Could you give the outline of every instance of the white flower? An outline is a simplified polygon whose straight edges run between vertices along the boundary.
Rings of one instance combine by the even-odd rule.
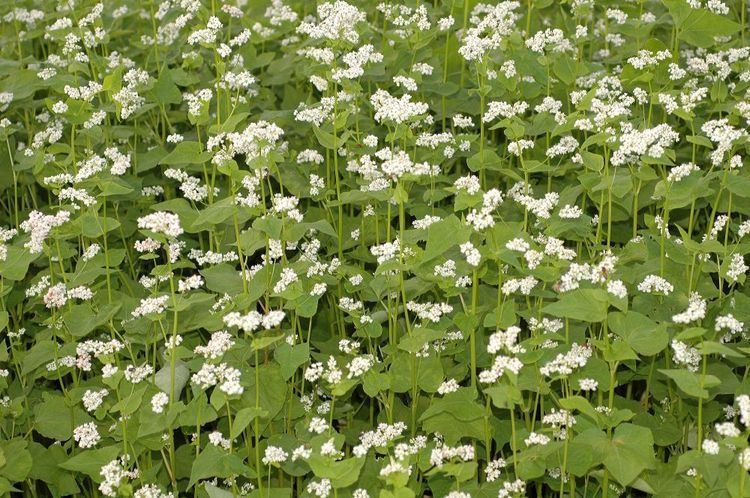
[[[130,365],[125,369],[124,374],[126,380],[134,384],[138,384],[144,380],[153,373],[153,367],[149,364],[144,364],[137,367],[134,365]]]
[[[111,497],[115,497],[121,484],[128,479],[135,479],[139,477],[139,473],[137,469],[130,471],[126,469],[128,459],[126,456],[113,460],[101,467],[100,474],[103,478],[101,483],[98,488],[104,496]]]
[[[575,152],[579,145],[578,141],[574,137],[570,136],[565,136],[555,145],[549,147],[545,153],[548,157],[552,158],[567,154],[571,154]]]
[[[393,96],[385,90],[379,89],[371,96],[370,101],[375,111],[374,119],[378,122],[392,122],[396,124],[401,124],[423,114],[427,113],[429,108],[426,103],[416,102],[411,101],[412,95],[406,94],[399,98]]]
[[[346,366],[349,371],[347,378],[349,379],[361,377],[365,373],[374,365],[375,361],[373,355],[368,354],[366,355],[358,356],[352,359]]]
[[[635,163],[641,156],[645,156],[655,158],[659,158],[665,153],[666,149],[678,141],[680,135],[672,129],[668,124],[663,124],[642,131],[636,130],[630,124],[624,124],[619,138],[620,146],[612,155],[611,163],[616,166]]]
[[[444,382],[439,386],[437,391],[439,395],[444,395],[450,393],[455,392],[459,389],[459,385],[456,380],[451,378]]]
[[[315,481],[310,481],[306,488],[307,492],[311,494],[320,498],[327,498],[332,490],[331,480],[324,478],[317,482]]]
[[[94,422],[89,422],[78,426],[74,429],[73,434],[74,439],[78,444],[79,447],[84,448],[90,448],[95,446],[100,441],[101,437]]]
[[[169,398],[166,393],[162,392],[158,392],[152,396],[151,401],[152,411],[155,413],[161,413],[164,411],[164,407],[168,404]]]
[[[486,476],[488,482],[493,482],[502,476],[502,471],[507,465],[506,459],[499,458],[488,462],[487,466],[485,470]]]
[[[545,29],[547,30],[537,32],[531,37],[526,40],[526,46],[531,50],[535,52],[542,53],[546,50],[550,50],[553,52],[562,52],[574,50],[571,42],[565,38],[564,32],[559,29]]]
[[[180,220],[178,215],[168,212],[160,211],[155,213],[154,213],[138,218],[138,228],[145,229],[157,233],[161,233],[171,238],[175,238],[182,234],[183,230],[180,224]]]
[[[583,215],[583,211],[580,207],[576,206],[571,206],[567,204],[562,208],[561,208],[558,214],[560,218],[565,219],[578,219]]]
[[[481,259],[481,255],[478,249],[477,250],[471,242],[467,242],[460,245],[460,249],[461,253],[465,256],[468,264],[474,267],[479,266]]]
[[[746,131],[735,128],[728,124],[728,119],[719,119],[705,122],[700,128],[716,146],[710,155],[713,166],[719,166],[722,162],[726,153],[731,150],[734,142],[747,135]]]
[[[313,433],[320,434],[328,430],[329,426],[325,419],[318,417],[313,417],[310,422],[308,426],[308,431]]]
[[[656,275],[648,275],[637,287],[639,291],[646,293],[661,293],[668,296],[674,289],[673,285],[663,278]]]
[[[715,429],[718,434],[724,437],[737,437],[741,435],[741,432],[736,426],[733,422],[724,422],[715,424]]]
[[[611,280],[607,282],[607,292],[618,298],[623,299],[627,296],[627,289],[624,283],[620,280]]]
[[[530,140],[525,139],[521,139],[509,143],[507,148],[510,153],[516,156],[521,156],[524,150],[534,147],[534,142]]]
[[[441,221],[442,218],[438,216],[425,215],[423,218],[415,220],[412,225],[416,229],[425,229],[434,223]]]
[[[691,347],[686,343],[673,339],[671,345],[673,352],[673,360],[678,364],[685,366],[688,370],[693,372],[697,371],[701,358],[700,354],[696,348]]]
[[[526,484],[522,480],[518,479],[511,482],[507,481],[503,483],[503,487],[499,490],[498,494],[498,498],[509,498],[513,496],[520,496],[526,493]]]
[[[231,445],[231,440],[224,438],[222,433],[218,431],[214,431],[209,433],[208,437],[210,443],[216,446],[226,449],[230,449]]]
[[[590,378],[583,378],[578,381],[579,386],[580,390],[585,391],[596,391],[598,387],[598,381]]]
[[[25,233],[30,233],[30,240],[23,245],[28,249],[33,255],[42,252],[43,248],[43,243],[53,228],[60,226],[70,220],[70,212],[61,210],[54,215],[45,215],[38,211],[31,211],[27,220],[23,221],[20,226]]]
[[[501,288],[501,292],[506,295],[509,295],[516,292],[519,292],[523,295],[529,295],[538,282],[538,280],[530,275],[521,279],[509,279],[504,282]]]
[[[740,421],[745,427],[750,428],[750,396],[743,394],[736,397],[736,402],[738,406],[739,410],[740,417]]]
[[[155,297],[150,297],[142,299],[139,306],[134,309],[131,313],[132,318],[138,318],[150,314],[159,314],[164,312],[169,298],[168,294],[163,296]]]
[[[284,268],[281,272],[280,278],[278,282],[274,285],[273,291],[275,294],[279,294],[283,292],[294,282],[298,281],[298,277],[295,271],[290,268]]]
[[[406,91],[414,92],[418,90],[417,82],[412,78],[400,75],[398,75],[393,77],[393,81],[396,87],[403,87]]]
[[[330,438],[327,442],[321,445],[320,452],[321,455],[326,457],[333,458],[337,459],[344,455],[336,447],[334,442],[334,438]]]
[[[709,439],[704,439],[702,443],[702,448],[703,452],[709,455],[717,455],[720,449],[719,445],[716,441]]]
[[[116,374],[119,370],[118,367],[110,364],[105,364],[102,368],[102,377],[105,378],[109,378]]]
[[[299,446],[293,450],[291,459],[293,462],[299,459],[305,460],[309,458],[312,454],[312,449],[304,446]]]
[[[667,181],[673,183],[680,181],[692,173],[696,171],[700,171],[699,167],[693,163],[688,162],[671,168],[669,173],[667,177]]]
[[[415,313],[419,318],[425,321],[429,321],[435,323],[439,322],[442,316],[449,314],[453,311],[453,307],[447,303],[434,303],[430,302],[426,303],[417,303],[413,301],[409,301],[406,306],[408,311]]]
[[[106,389],[103,389],[96,391],[89,390],[87,389],[82,399],[83,404],[86,410],[90,412],[96,410],[102,403],[104,399],[108,394],[110,392]]]
[[[519,6],[518,2],[502,2],[492,5],[480,3],[475,6],[470,17],[471,25],[461,38],[461,45],[458,52],[466,61],[480,61],[491,51],[499,47],[503,39],[511,34],[516,28],[516,22],[519,16],[514,12]],[[453,25],[453,18],[449,17],[445,21],[441,20],[438,24],[441,31],[447,29]]]
[[[569,352],[564,354],[560,353],[557,357],[540,368],[540,373],[548,378],[556,375],[570,375],[574,369],[585,366],[592,354],[592,348],[587,346],[582,346],[574,342]]]
[[[741,276],[744,276],[748,269],[748,266],[745,264],[743,255],[738,253],[734,253],[731,257],[730,263],[726,274],[731,280],[736,282]]]
[[[68,111],[68,106],[65,102],[59,101],[54,104],[53,103],[52,110],[57,114],[62,114]]]
[[[703,319],[706,313],[707,301],[700,296],[697,292],[693,292],[690,297],[687,310],[679,314],[673,315],[672,319],[675,323],[686,324]]]
[[[208,359],[215,359],[219,358],[234,345],[233,335],[226,331],[219,331],[213,333],[208,343],[204,346],[195,346],[194,353]]]
[[[496,356],[490,369],[481,371],[478,377],[479,382],[486,384],[492,384],[501,378],[507,371],[517,375],[523,366],[523,363],[518,358],[501,355]]]
[[[722,330],[729,330],[726,334],[720,338],[720,342],[729,342],[734,336],[743,332],[744,328],[744,323],[738,320],[731,314],[716,316],[714,329],[717,333]]]
[[[345,40],[353,44],[357,43],[359,39],[359,34],[356,29],[358,23],[365,21],[366,14],[343,0],[338,0],[334,3],[326,2],[317,6],[318,22],[302,21],[297,28],[298,33],[305,34],[314,39]]]
[[[475,457],[474,447],[470,445],[464,445],[453,447],[440,443],[431,451],[430,460],[430,464],[437,467],[443,466],[445,462],[455,459],[466,461],[472,461]]]
[[[455,23],[455,19],[451,16],[446,16],[448,17],[443,17],[438,20],[438,27],[439,31],[445,31],[449,29]]]
[[[316,362],[308,366],[305,371],[305,379],[309,382],[315,382],[322,376],[324,367],[322,363]]]
[[[535,432],[531,432],[528,437],[524,440],[525,446],[540,445],[546,445],[550,442],[550,438],[542,434],[539,434]]]
[[[365,432],[360,435],[360,444],[353,448],[353,454],[358,457],[362,457],[366,455],[370,448],[382,448],[387,447],[388,443],[400,437],[406,431],[407,427],[403,422],[398,422],[392,425],[380,423],[375,430]]]
[[[264,455],[262,459],[263,464],[268,466],[272,465],[276,465],[285,462],[289,456],[288,453],[279,447],[269,445],[265,450]]]
[[[739,453],[738,459],[740,466],[746,471],[750,470],[750,448],[746,448]]]

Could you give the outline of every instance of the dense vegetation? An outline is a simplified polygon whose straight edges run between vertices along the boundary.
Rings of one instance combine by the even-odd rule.
[[[746,0],[645,0],[403,1],[125,0],[14,0],[0,6],[0,328],[0,495],[138,497],[208,496],[379,498],[696,496],[750,497],[750,383],[748,376],[750,309],[745,256],[750,250],[750,173],[745,165],[750,117],[750,55]]]

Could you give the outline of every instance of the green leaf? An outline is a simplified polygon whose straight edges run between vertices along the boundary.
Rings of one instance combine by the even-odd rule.
[[[204,485],[209,498],[232,498],[236,496],[235,494],[230,491],[224,490],[213,485],[208,482],[207,481]]]
[[[709,394],[706,388],[714,387],[721,383],[719,379],[712,375],[705,375],[701,384],[701,374],[681,369],[659,369],[659,372],[672,379],[683,392],[693,397],[707,399]]]
[[[543,312],[554,316],[590,322],[602,322],[607,316],[607,309],[609,304],[609,300],[606,292],[599,289],[578,289],[564,293],[558,300],[542,308]]]
[[[413,353],[416,353],[423,349],[424,345],[429,342],[439,339],[445,335],[444,331],[426,329],[421,327],[413,330],[411,335],[403,336],[398,345],[399,349]]]
[[[75,427],[92,419],[80,408],[68,406],[64,397],[57,395],[44,394],[44,402],[35,405],[33,410],[35,423],[34,428],[37,432],[46,437],[60,441],[64,441],[71,438]]]
[[[4,464],[0,465],[0,476],[4,477],[11,482],[16,482],[23,481],[28,476],[33,464],[31,453],[27,449],[27,441],[19,438],[9,440],[0,441],[0,453],[6,455],[4,459]]]
[[[174,368],[174,395],[178,399],[190,376],[190,372],[187,366],[181,361],[176,361]],[[172,378],[171,364],[166,364],[154,375],[154,382],[159,389],[168,394],[171,394]]]
[[[33,95],[36,90],[41,88],[41,81],[37,75],[37,72],[25,69],[17,69],[13,72],[12,77],[5,78],[0,84],[0,91],[4,92],[8,92],[12,94],[12,101],[22,100]]]
[[[342,133],[339,132],[338,137],[315,126],[313,128],[314,134],[321,146],[327,149],[336,150],[344,144],[350,135],[349,131]]]
[[[445,395],[442,399],[436,400],[423,412],[419,419],[424,430],[428,432],[438,432],[444,436],[447,444],[454,444],[462,438],[467,437],[483,440],[485,433],[484,408],[475,402],[475,393],[472,388],[462,388],[455,392]]]
[[[16,281],[21,280],[26,276],[29,266],[40,254],[31,254],[28,249],[23,248],[11,245],[7,247],[7,255],[4,261],[0,261],[0,276],[8,280]]]
[[[281,374],[280,367],[270,362],[267,366],[262,366],[257,374],[260,382],[258,387],[259,407],[268,413],[268,418],[273,418],[280,412],[287,398],[287,393],[290,387]],[[243,406],[256,407],[255,393],[256,385],[256,374],[254,368],[248,368],[247,373],[243,373],[247,379],[247,386],[242,397],[241,404]]]
[[[598,423],[600,418],[597,412],[588,400],[581,396],[571,396],[566,398],[561,398],[559,401],[561,407],[567,410],[576,410],[590,418],[593,421]]]
[[[206,288],[221,295],[225,294],[234,295],[242,294],[243,290],[243,283],[238,271],[229,264],[224,263],[206,267],[200,270],[201,275],[205,278],[206,284]]]
[[[503,409],[508,409],[523,403],[523,397],[520,389],[512,385],[507,385],[501,384],[486,388],[483,390],[485,394],[489,395],[494,406]]]
[[[100,191],[99,197],[114,196],[119,196],[126,195],[132,192],[133,188],[123,180],[119,178],[105,178],[97,180],[97,186],[99,187]]]
[[[139,388],[131,390],[116,403],[112,407],[110,410],[114,413],[120,413],[124,416],[128,416],[137,411],[141,404],[147,387],[145,385]]]
[[[467,164],[471,171],[479,171],[483,169],[488,170],[494,170],[496,171],[502,169],[503,162],[501,158],[493,151],[489,149],[486,149],[482,152],[478,152],[467,160]]]
[[[717,354],[723,356],[738,358],[745,358],[746,355],[726,345],[713,341],[705,341],[697,346],[698,351],[703,355]]]
[[[750,197],[750,178],[743,176],[737,175],[733,175],[729,177],[726,185],[726,189],[732,193],[732,194],[742,198],[746,198]]]
[[[56,488],[61,495],[67,495],[79,493],[80,490],[74,478],[74,473],[60,468],[60,464],[64,462],[68,459],[68,455],[61,445],[51,445],[45,448],[42,444],[31,442],[28,448],[33,464],[28,475],[30,479],[37,479],[49,484],[52,489]]]
[[[308,343],[297,344],[292,346],[284,342],[274,350],[274,357],[281,367],[281,375],[287,380],[291,378],[300,366],[307,362],[310,357],[310,349]]]
[[[571,445],[574,449],[575,458],[570,459],[572,466],[571,471],[576,475],[582,475],[592,466],[601,462],[615,479],[624,486],[630,485],[645,469],[652,468],[655,464],[653,435],[649,429],[625,422],[617,427],[611,440],[607,437],[606,433],[597,429],[588,429],[577,436]],[[576,458],[582,458],[581,462],[576,461]]]
[[[449,215],[444,219],[430,225],[427,229],[427,243],[425,252],[422,258],[424,262],[428,262],[439,256],[444,255],[448,249],[456,245],[466,242],[468,239],[469,231],[468,227],[464,224],[454,215]]]
[[[741,26],[727,17],[713,13],[703,8],[693,8],[687,5],[684,0],[663,0],[673,18],[678,29],[678,37],[683,41],[702,48],[708,48],[714,45],[714,37],[722,37],[731,35],[739,31]]]
[[[247,467],[243,462],[241,458],[234,454],[231,454],[220,448],[209,443],[194,460],[192,466],[188,488],[189,489],[199,480],[213,477],[226,478],[235,475],[247,475]]]
[[[164,165],[202,164],[206,161],[210,160],[211,156],[209,152],[204,151],[200,143],[191,141],[185,141],[178,143],[174,150],[159,161],[159,164]]]
[[[584,166],[589,169],[595,171],[601,171],[604,166],[604,160],[603,156],[587,151],[580,151]]]
[[[97,482],[101,481],[101,468],[106,464],[118,457],[122,449],[122,445],[118,444],[102,448],[83,450],[64,462],[58,465],[62,468],[71,471],[83,473],[91,477]]]
[[[50,340],[39,340],[25,355],[22,362],[22,374],[26,375],[42,365],[53,361],[55,357],[56,343]]]
[[[228,196],[200,211],[194,222],[190,225],[193,230],[207,230],[214,226],[222,223],[231,218],[237,211],[237,207],[233,196]]]
[[[633,350],[639,354],[647,356],[653,356],[664,350],[667,346],[669,341],[669,336],[667,332],[665,323],[658,324],[646,316],[634,311],[628,311],[627,313],[619,312],[614,312],[609,314],[607,323],[610,329],[625,340],[625,341]]]
[[[230,435],[232,439],[239,437],[247,426],[257,417],[264,418],[268,416],[268,412],[262,408],[248,407],[250,408],[244,408],[238,411],[235,416],[232,425],[232,429]]]
[[[361,469],[365,462],[365,458],[359,458],[355,457],[339,461],[333,461],[329,458],[314,453],[307,461],[315,475],[317,477],[330,479],[333,487],[338,488],[346,487],[356,483],[359,477]]]
[[[94,213],[90,212],[85,212],[78,220],[78,225],[80,226],[82,235],[89,238],[97,238],[107,233],[120,227],[120,222],[113,218],[109,217],[104,217],[98,216]]]
[[[183,99],[182,94],[172,78],[172,71],[162,71],[156,81],[152,89],[153,94],[157,103],[165,105],[170,104],[177,104],[181,103]]]
[[[554,57],[552,64],[552,68],[555,75],[567,85],[570,85],[575,79],[577,75],[577,70],[576,63],[567,55],[560,54]]]
[[[281,219],[271,216],[267,216],[262,218],[256,218],[252,225],[253,229],[258,230],[266,234],[270,238],[276,240],[280,240],[283,226],[283,223]]]
[[[628,485],[646,469],[654,467],[655,460],[653,447],[654,443],[651,431],[647,428],[632,424],[626,423],[616,427],[611,443],[610,450],[604,460],[605,465],[615,479],[623,485]]]
[[[84,337],[98,327],[102,326],[108,322],[120,308],[119,304],[101,306],[99,313],[95,312],[90,303],[83,303],[79,305],[72,305],[63,315],[64,322],[73,337]]]

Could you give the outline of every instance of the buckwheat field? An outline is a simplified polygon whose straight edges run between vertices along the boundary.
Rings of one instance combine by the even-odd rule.
[[[10,0],[0,10],[0,496],[176,498],[278,498],[742,497],[750,497],[750,287],[746,287],[750,241],[750,33],[746,0],[525,0],[521,1],[217,0]]]

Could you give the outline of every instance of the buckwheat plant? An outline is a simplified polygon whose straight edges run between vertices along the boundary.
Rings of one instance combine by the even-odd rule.
[[[16,0],[0,5],[0,456],[0,496],[336,498],[424,498],[679,496],[750,498],[750,288],[745,287],[750,249],[750,174],[745,166],[750,136],[750,50],[746,0],[382,0],[110,0]]]

